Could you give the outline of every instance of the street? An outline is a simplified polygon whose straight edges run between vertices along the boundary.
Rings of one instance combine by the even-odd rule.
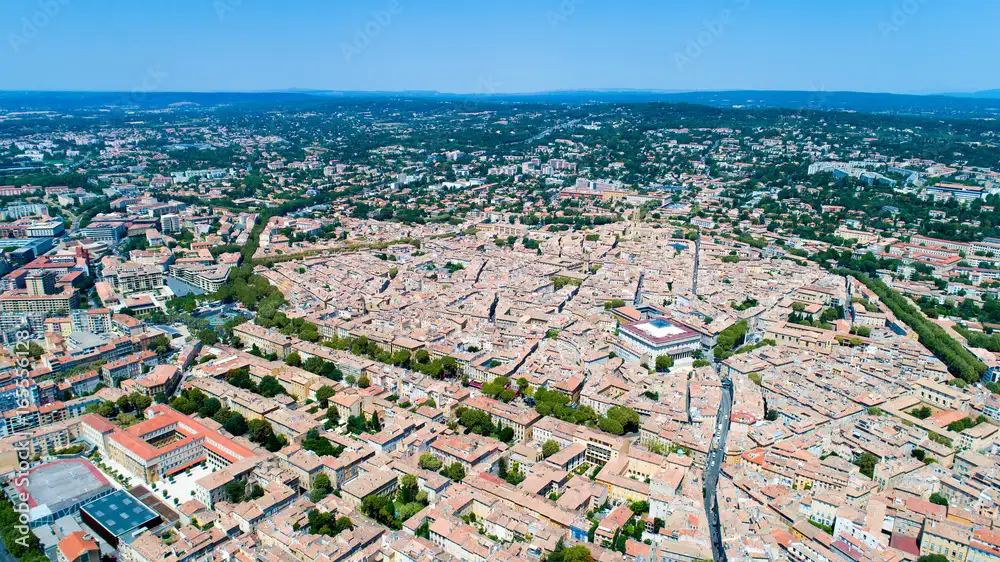
[[[705,501],[706,514],[709,522],[714,560],[723,562],[727,560],[723,544],[719,518],[716,492],[721,465],[725,458],[725,445],[729,427],[729,422],[732,404],[732,382],[727,378],[723,378],[722,397],[717,418],[716,427],[709,453],[704,477]]]

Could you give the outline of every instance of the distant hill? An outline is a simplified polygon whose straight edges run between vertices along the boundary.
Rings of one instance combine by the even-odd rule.
[[[845,111],[965,118],[1000,117],[1000,104],[991,100],[1000,98],[1000,90],[995,90],[995,97],[986,96],[984,92],[977,96],[917,95],[836,91],[769,91],[747,90],[691,92],[652,90],[561,90],[539,92],[488,94],[469,93],[463,94],[423,91],[386,92],[382,91],[311,91],[311,95],[346,97],[381,97],[421,99],[551,103],[631,103],[654,102],[689,103],[731,108],[774,108]]]
[[[911,95],[855,92],[734,90],[726,91],[686,92],[656,90],[576,90],[491,94],[466,93],[462,94],[430,91],[354,91],[294,89],[290,90],[244,93],[236,92],[196,93],[174,92],[124,93],[108,92],[0,92],[0,110],[15,111],[52,109],[58,111],[70,111],[75,108],[129,107],[160,108],[182,103],[196,106],[318,104],[335,98],[347,101],[361,101],[367,99],[400,99],[510,103],[565,103],[574,104],[666,102],[706,105],[714,107],[747,109],[776,108],[797,110],[848,111],[867,113],[909,115],[940,118],[1000,118],[1000,90],[987,90],[971,94],[939,95]]]
[[[944,94],[944,95],[956,97],[966,97],[990,99],[1000,99],[1000,89],[992,89],[988,90],[983,90],[974,92],[960,93],[954,93]]]

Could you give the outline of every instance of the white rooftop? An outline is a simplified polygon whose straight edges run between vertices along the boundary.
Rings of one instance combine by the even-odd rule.
[[[642,324],[635,325],[634,328],[638,329],[654,338],[662,338],[679,335],[685,333],[684,329],[674,325],[663,319],[658,318]]]

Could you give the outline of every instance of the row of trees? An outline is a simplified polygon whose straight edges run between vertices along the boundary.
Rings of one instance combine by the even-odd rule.
[[[858,271],[843,269],[837,272],[845,276],[849,275],[854,277],[877,295],[892,311],[896,317],[917,333],[920,342],[945,364],[952,375],[969,383],[978,381],[986,370],[986,366],[962,345],[950,336],[938,325],[930,321],[901,295],[887,286],[879,279],[869,277]]]
[[[100,403],[92,404],[87,407],[87,413],[96,413],[115,422],[122,427],[127,427],[142,419],[144,410],[152,404],[153,399],[134,391],[128,395],[120,397],[116,402],[106,400]]]
[[[447,466],[439,459],[430,453],[423,453],[419,459],[418,464],[422,469],[434,471],[438,471],[442,476],[446,476],[454,481],[461,481],[466,475],[465,470],[462,464],[457,462]]]
[[[414,370],[438,379],[457,377],[459,370],[457,360],[449,356],[431,359],[429,353],[422,349],[411,354],[408,350],[399,350],[391,354],[383,349],[375,342],[364,336],[356,338],[341,338],[335,337],[323,342],[326,346],[337,350],[348,351],[355,355],[366,357],[380,362]]]
[[[456,413],[460,425],[479,435],[488,436],[495,435],[497,438],[506,443],[513,441],[515,435],[513,429],[509,427],[497,427],[492,423],[490,414],[478,409],[470,408],[457,408]]]
[[[342,381],[343,375],[335,363],[326,361],[319,357],[313,356],[303,360],[298,352],[291,352],[285,359],[286,364],[295,367],[299,367],[314,374],[336,381]]]
[[[260,445],[273,452],[279,450],[287,444],[287,439],[273,431],[273,427],[265,420],[253,420],[247,421],[242,415],[227,408],[217,399],[206,395],[198,389],[185,389],[180,395],[175,397],[170,403],[171,407],[187,416],[196,414],[204,418],[210,418],[222,425],[223,429],[235,436],[247,435],[249,440]]]
[[[742,344],[745,338],[748,328],[746,320],[741,320],[721,331],[716,339],[716,346],[713,350],[713,356],[718,360],[724,360],[734,354],[734,350]]]
[[[281,394],[288,394],[286,390],[274,376],[268,375],[263,377],[256,383],[251,379],[248,367],[242,367],[227,374],[226,378],[228,383],[235,387],[244,389],[260,395],[267,398],[273,398]]]
[[[345,516],[338,517],[333,513],[313,509],[307,513],[307,522],[309,534],[322,535],[333,537],[344,531],[353,528],[353,523],[351,519]]]
[[[535,408],[538,413],[544,416],[552,416],[561,420],[581,425],[595,425],[603,431],[617,435],[634,432],[638,430],[640,422],[640,415],[631,408],[620,406],[612,406],[603,416],[599,416],[590,406],[569,407],[570,396],[561,392],[539,388],[534,392]]]

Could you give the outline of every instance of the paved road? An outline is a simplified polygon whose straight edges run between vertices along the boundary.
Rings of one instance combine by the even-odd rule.
[[[692,277],[692,294],[697,295],[697,284],[699,269],[700,245],[700,227],[696,233],[694,259]]]
[[[717,418],[716,428],[706,467],[704,483],[705,489],[705,507],[709,522],[714,560],[723,562],[727,560],[723,545],[718,512],[718,505],[716,493],[718,481],[722,463],[725,457],[725,444],[728,432],[732,403],[732,385],[728,379],[723,379],[722,398]]]

